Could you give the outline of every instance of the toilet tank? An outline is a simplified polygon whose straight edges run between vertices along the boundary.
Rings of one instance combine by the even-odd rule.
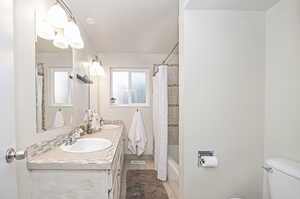
[[[289,160],[285,159],[281,159],[277,158],[279,159],[270,159],[266,161],[266,166],[272,168],[268,173],[269,185],[271,197],[271,199],[300,199],[300,164],[294,161]]]

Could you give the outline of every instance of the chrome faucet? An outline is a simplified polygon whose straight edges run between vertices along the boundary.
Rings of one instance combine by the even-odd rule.
[[[67,139],[65,144],[66,146],[69,145],[74,145],[72,144],[76,143],[77,139],[78,138],[80,137],[80,133],[76,131],[72,133]]]

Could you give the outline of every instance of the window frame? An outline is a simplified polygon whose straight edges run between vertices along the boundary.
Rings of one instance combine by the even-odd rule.
[[[48,80],[49,89],[48,94],[49,98],[48,96],[49,102],[47,99],[49,107],[72,107],[73,105],[73,81],[69,81],[71,82],[71,88],[70,86],[71,92],[71,99],[70,103],[64,104],[66,103],[56,103],[55,100],[55,88],[54,73],[57,72],[66,72],[70,73],[72,72],[72,68],[64,67],[49,67],[48,74],[49,79]]]
[[[150,83],[150,69],[148,68],[125,68],[111,67],[110,70],[110,97],[109,102],[112,108],[113,107],[147,107],[151,106],[151,99],[150,94],[151,90]],[[128,104],[113,104],[110,99],[113,97],[113,72],[128,72]],[[145,72],[146,78],[146,87],[145,85],[146,93],[146,103],[132,103],[132,73],[135,72]]]

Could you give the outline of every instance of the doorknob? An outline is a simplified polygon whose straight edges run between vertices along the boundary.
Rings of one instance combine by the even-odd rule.
[[[6,154],[5,158],[7,163],[10,163],[14,161],[15,160],[21,160],[26,158],[27,154],[27,152],[25,151],[19,151],[15,152],[17,151],[13,148],[9,148],[6,152]]]

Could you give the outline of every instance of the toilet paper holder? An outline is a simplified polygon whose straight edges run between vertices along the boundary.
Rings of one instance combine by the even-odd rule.
[[[204,163],[202,157],[205,156],[215,156],[215,152],[213,151],[198,151],[198,167],[201,167]]]

